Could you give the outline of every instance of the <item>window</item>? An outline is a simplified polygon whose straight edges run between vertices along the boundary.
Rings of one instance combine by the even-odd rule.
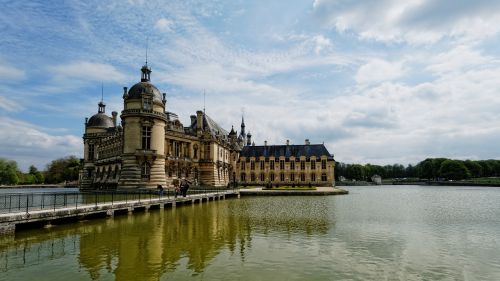
[[[311,169],[314,170],[316,169],[316,160],[311,160]]]
[[[290,174],[290,179],[292,182],[295,181],[295,174]]]
[[[274,160],[270,160],[270,170],[274,170],[274,166],[275,162]]]
[[[196,145],[193,147],[194,151],[194,158],[196,159],[197,158],[198,146]]]
[[[326,160],[321,160],[322,169],[326,169],[327,165],[325,164],[327,163]]]
[[[251,173],[251,181],[254,182],[255,182],[255,174],[253,173]]]
[[[270,179],[272,183],[275,179],[275,176],[272,172],[270,175]]]
[[[146,110],[152,110],[152,99],[148,97],[145,97],[143,100],[143,108]]]
[[[241,170],[245,170],[246,166],[245,168],[245,163],[247,162],[243,161],[241,163]]]
[[[255,170],[255,161],[253,160],[251,160],[250,164],[250,168],[251,170]]]
[[[246,174],[245,173],[241,173],[240,178],[242,182],[245,182],[246,180]]]
[[[285,181],[285,174],[284,173],[280,173],[280,181],[283,182]]]
[[[260,175],[260,181],[263,182],[265,181],[265,175],[266,174],[262,173]]]
[[[92,161],[93,159],[94,161],[94,144],[89,144],[88,147],[88,160]]]
[[[305,180],[305,175],[306,174],[302,173],[300,175],[300,179],[303,183]]]
[[[151,127],[147,126],[143,126],[142,129],[142,149],[147,150],[149,150],[151,147]]]
[[[263,170],[265,169],[265,161],[264,160],[260,160],[260,169]]]
[[[301,161],[300,164],[300,168],[301,170],[305,170],[305,161]]]
[[[327,177],[326,173],[322,173],[321,177],[321,181],[327,181]]]
[[[292,161],[290,163],[290,168],[291,170],[295,170],[295,163],[296,162]]]
[[[284,160],[280,160],[280,170],[284,170],[285,168],[285,161]]]
[[[311,174],[311,181],[314,182],[316,181],[316,174]]]
[[[209,160],[210,158],[210,144],[207,144],[203,147],[205,148],[204,151],[204,155],[205,153],[204,158],[205,160]]]
[[[150,176],[150,164],[148,162],[144,162],[141,168],[141,176],[143,180],[149,180]]]

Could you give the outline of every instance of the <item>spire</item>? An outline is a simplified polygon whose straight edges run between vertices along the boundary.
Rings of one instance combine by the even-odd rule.
[[[101,83],[101,100],[98,104],[98,113],[105,113],[105,105],[103,101],[103,83]]]

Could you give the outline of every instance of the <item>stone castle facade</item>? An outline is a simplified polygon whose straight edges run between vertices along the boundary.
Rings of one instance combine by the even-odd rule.
[[[151,70],[146,64],[141,69],[141,80],[129,89],[124,86],[123,97],[124,106],[120,116],[121,124],[117,123],[118,113],[113,111],[110,117],[105,113],[105,104],[101,101],[98,105],[98,113],[85,120],[83,168],[80,172],[80,188],[85,189],[108,188],[154,188],[158,185],[170,187],[181,178],[185,178],[196,184],[215,186],[225,186],[233,182],[239,182],[243,184],[256,184],[269,182],[286,184],[298,179],[298,183],[312,182],[316,185],[333,185],[333,157],[323,145],[314,145],[308,144],[300,146],[288,145],[289,149],[281,150],[275,145],[263,149],[252,144],[250,133],[246,134],[243,118],[239,136],[232,127],[229,133],[221,127],[202,110],[191,116],[189,125],[185,126],[180,122],[177,115],[166,110],[166,94],[159,91],[150,81]],[[265,169],[253,172],[251,163],[257,163]],[[327,168],[317,170],[312,161],[322,163],[317,166],[322,168],[325,160]],[[299,161],[297,171],[291,161]],[[302,160],[305,164],[306,170],[302,170]],[[281,169],[274,170],[274,165]]]

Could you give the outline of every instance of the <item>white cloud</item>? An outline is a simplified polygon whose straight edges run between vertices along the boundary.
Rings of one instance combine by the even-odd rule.
[[[71,155],[81,156],[82,152],[82,138],[71,135],[63,135],[61,136],[51,135],[43,131],[47,129],[38,127],[32,124],[6,117],[0,117],[0,155],[5,158],[17,160],[20,167],[25,170],[31,165],[35,165],[40,168],[44,168],[46,164],[55,159]]]
[[[165,18],[161,18],[156,22],[155,27],[157,29],[160,31],[165,32],[171,32],[172,30],[173,25],[173,21],[170,20]]]
[[[89,81],[97,81],[101,82],[106,81],[112,81],[122,83],[126,80],[126,76],[119,71],[112,65],[82,61],[76,61],[68,64],[49,67],[49,69],[55,76],[56,80],[62,80],[73,79]]]
[[[8,81],[15,80],[13,81],[22,80],[25,78],[25,71],[12,65],[5,63],[0,60],[0,81]]]
[[[365,64],[360,67],[357,72],[355,76],[356,82],[362,84],[368,84],[389,81],[399,78],[404,75],[405,71],[401,62],[393,63],[384,60],[378,59],[371,59]]]
[[[0,96],[0,108],[8,112],[17,112],[23,110],[24,108],[23,106],[11,98]]]
[[[405,42],[421,44],[426,43],[433,43],[445,37],[471,40],[484,38],[500,33],[500,27],[497,23],[500,19],[500,4],[496,1],[479,0],[475,1],[462,1],[458,3],[453,0],[434,1],[430,0],[409,0],[405,1],[393,0],[371,1],[345,1],[315,0],[313,6],[316,16],[321,18],[325,23],[341,32],[349,30],[356,32],[360,38],[371,39],[382,41]]]

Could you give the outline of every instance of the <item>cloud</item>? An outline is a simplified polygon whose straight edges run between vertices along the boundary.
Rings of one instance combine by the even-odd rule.
[[[119,71],[113,66],[108,64],[96,63],[89,62],[85,61],[75,61],[67,64],[49,67],[49,69],[55,76],[56,80],[69,80],[73,79],[89,81],[110,81],[122,83],[122,82],[126,81],[126,76]]]
[[[11,98],[10,99],[2,96],[0,96],[0,108],[8,112],[18,112],[24,109],[24,107],[20,104]]]
[[[446,0],[442,1],[424,0],[411,0],[405,1],[391,0],[369,1],[345,1],[315,0],[313,4],[315,15],[325,24],[334,28],[340,32],[353,31],[361,38],[389,42],[404,42],[420,44],[434,43],[446,37],[470,40],[481,39],[500,33],[500,27],[497,23],[500,18],[500,5],[498,1],[488,1],[484,0],[474,1],[464,1]]]
[[[1,61],[0,59],[0,81],[12,81],[12,80],[16,81],[25,79],[25,71],[19,68]]]
[[[162,32],[172,32],[173,23],[174,22],[170,20],[165,18],[162,18],[158,20],[155,25],[155,28]]]
[[[357,83],[363,84],[367,84],[388,81],[394,80],[404,75],[404,71],[403,66],[401,62],[395,63],[388,62],[380,59],[371,59],[365,64],[360,67],[355,75],[355,79]]]
[[[35,165],[40,168],[45,168],[46,164],[55,159],[71,155],[81,156],[83,149],[81,138],[71,135],[61,135],[63,136],[52,135],[44,132],[45,129],[23,121],[6,117],[0,117],[0,151],[0,155],[5,158],[17,160],[21,169],[26,170],[31,165]]]

